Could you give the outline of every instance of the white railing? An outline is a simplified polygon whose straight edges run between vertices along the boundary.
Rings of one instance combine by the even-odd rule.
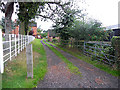
[[[17,34],[19,35],[13,34],[6,34],[2,35],[2,32],[0,28],[0,73],[3,73],[4,71],[4,67],[5,61],[6,63],[9,59],[11,62],[12,58],[12,57],[17,56],[17,54],[21,53],[19,52],[21,51],[31,42],[35,39],[35,37],[28,35],[23,35]],[[4,39],[7,38],[7,41]]]

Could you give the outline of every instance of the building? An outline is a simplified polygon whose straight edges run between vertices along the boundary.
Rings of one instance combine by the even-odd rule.
[[[32,35],[36,37],[37,35],[37,23],[31,23],[30,22],[29,27],[31,27],[31,31],[33,32]]]
[[[48,31],[48,35],[47,36],[49,37],[47,37],[49,41],[52,41],[55,37],[55,39],[59,40],[59,38],[56,32],[55,34],[55,31],[50,29],[49,29]]]
[[[14,28],[11,32],[11,34],[16,34],[17,37],[19,33],[19,25],[17,25],[17,20],[16,18],[14,22],[14,26],[15,30]]]
[[[114,36],[120,36],[120,24],[116,24],[116,25],[107,26],[106,29],[107,30],[112,30],[114,31],[110,33],[110,39]]]

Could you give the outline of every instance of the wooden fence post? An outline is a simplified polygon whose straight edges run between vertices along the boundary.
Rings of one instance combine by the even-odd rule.
[[[9,46],[10,54],[10,61],[11,59],[11,34],[9,34],[9,44],[10,48]]]
[[[96,55],[96,43],[95,45],[95,57]]]
[[[84,47],[83,52],[85,55],[85,40],[84,43]]]
[[[28,40],[28,45],[29,43],[29,36],[27,36]]]
[[[3,55],[3,43],[2,38],[3,40],[2,35],[2,30],[0,28],[0,73],[3,73],[4,72],[4,68]]]
[[[27,64],[27,79],[29,77],[33,78],[33,55],[32,48],[32,44],[28,44],[30,45],[27,45],[26,50]]]
[[[27,39],[26,41],[27,37],[26,39],[27,36],[25,36],[25,49],[26,47]]]

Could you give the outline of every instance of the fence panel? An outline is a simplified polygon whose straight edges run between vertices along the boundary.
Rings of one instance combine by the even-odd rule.
[[[92,56],[93,59],[96,59],[105,63],[109,65],[111,65],[115,63],[116,62],[116,58],[114,54],[115,53],[115,49],[109,44],[96,43],[88,42],[84,42],[84,54],[89,55],[87,56]]]
[[[28,35],[23,35],[17,34],[19,35],[11,34],[2,34],[2,30],[0,28],[0,73],[3,73],[4,71],[4,67],[5,61],[6,63],[9,59],[11,62],[12,58],[12,57],[17,56],[17,54],[21,53],[19,52],[21,51],[25,48],[26,48],[27,45],[35,39],[35,37]]]

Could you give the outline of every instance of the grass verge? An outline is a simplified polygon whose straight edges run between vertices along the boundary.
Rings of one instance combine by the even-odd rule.
[[[62,60],[66,63],[70,71],[75,74],[82,76],[81,73],[80,71],[79,73],[79,68],[78,68],[72,64],[69,60],[66,60],[68,59],[64,57],[60,52],[50,45],[43,41],[55,54]]]
[[[114,76],[120,76],[120,72],[117,70],[113,70],[113,68],[106,65],[98,62],[96,61],[91,60],[91,58],[87,56],[86,56],[79,52],[75,50],[71,50],[70,48],[65,48],[61,47],[58,45],[54,44],[50,42],[48,42],[55,46],[68,53],[69,53],[74,56],[80,59],[81,60],[82,60],[88,63],[93,65],[98,68],[108,73],[113,75]]]
[[[33,48],[33,60],[34,58],[33,65],[33,70],[34,76],[33,74],[33,79],[29,78],[28,79],[26,78],[27,74],[27,70],[26,57],[26,52],[25,50],[20,53],[15,59],[6,63],[8,65],[5,67],[5,71],[2,75],[2,88],[31,88],[36,87],[37,84],[39,80],[43,80],[44,77],[47,71],[47,61],[46,54],[44,48],[40,42],[40,39],[36,39],[32,42]]]

